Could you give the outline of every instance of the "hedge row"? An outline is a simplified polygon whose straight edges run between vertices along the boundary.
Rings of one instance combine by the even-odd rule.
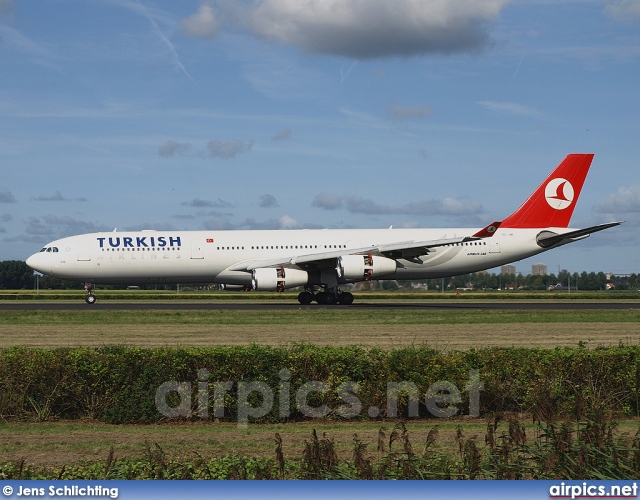
[[[496,412],[527,412],[542,420],[565,416],[580,416],[600,410],[612,410],[626,416],[638,415],[640,395],[640,347],[620,347],[591,350],[576,348],[536,349],[514,348],[492,348],[442,352],[425,347],[413,347],[387,351],[375,348],[351,347],[321,347],[303,344],[277,348],[254,345],[229,347],[147,349],[117,346],[97,348],[38,349],[21,347],[0,349],[0,417],[7,419],[90,419],[113,423],[151,423],[173,418],[274,422],[309,418],[309,408],[327,418],[368,418],[429,416],[442,407],[442,414],[486,414]],[[401,388],[397,395],[397,411],[390,384]],[[478,396],[474,405],[473,392]]]

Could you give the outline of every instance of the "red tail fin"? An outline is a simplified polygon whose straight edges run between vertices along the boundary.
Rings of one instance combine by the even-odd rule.
[[[563,161],[547,178],[525,202],[520,208],[502,222],[501,228],[534,228],[557,227],[568,227],[573,212],[594,155],[590,154],[570,154]]]

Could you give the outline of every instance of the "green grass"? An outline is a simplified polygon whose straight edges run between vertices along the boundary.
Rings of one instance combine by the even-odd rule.
[[[142,310],[138,311],[99,310],[73,311],[0,311],[0,325],[54,325],[58,324],[81,325],[105,324],[124,325],[144,324],[191,325],[347,325],[371,324],[382,325],[449,324],[563,323],[571,322],[580,323],[602,322],[607,323],[640,323],[640,310],[631,309],[617,310],[546,310],[542,313],[534,310],[448,310],[444,309],[424,310],[389,310],[327,309],[323,308],[313,309],[302,308],[298,310],[265,310],[247,311],[226,309],[210,311],[203,310],[191,311]]]

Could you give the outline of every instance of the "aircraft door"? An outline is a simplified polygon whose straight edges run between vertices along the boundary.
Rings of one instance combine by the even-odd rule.
[[[91,261],[89,241],[81,241],[78,248],[77,261]]]
[[[193,239],[195,240],[191,240],[191,259],[204,259],[203,248],[204,243],[203,240],[199,239]]]

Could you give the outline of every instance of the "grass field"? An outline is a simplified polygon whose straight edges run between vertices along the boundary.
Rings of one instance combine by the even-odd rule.
[[[251,425],[246,429],[239,429],[234,423],[193,423],[171,425],[139,426],[116,426],[97,423],[67,422],[48,422],[44,423],[13,423],[0,425],[0,455],[5,460],[16,460],[28,457],[29,463],[59,465],[86,460],[97,460],[105,458],[112,445],[120,456],[142,456],[146,443],[157,443],[172,457],[187,457],[195,451],[204,456],[234,454],[258,457],[274,457],[274,437],[276,432],[283,437],[283,450],[291,457],[300,457],[306,441],[314,428],[321,435],[326,432],[328,437],[335,438],[337,455],[347,459],[352,451],[352,439],[355,432],[366,443],[370,444],[369,451],[374,452],[379,429],[385,427],[387,436],[396,422],[357,422],[347,423],[315,422],[275,425]],[[431,427],[438,425],[440,438],[437,447],[449,451],[454,451],[455,444],[453,439],[458,422],[421,421],[409,423],[411,440],[416,443],[424,443]],[[465,429],[468,434],[484,435],[486,424],[482,421],[465,423]]]
[[[472,310],[457,309],[401,310],[302,308],[298,310],[260,310],[256,311],[224,310],[174,311],[156,310],[134,311],[101,310],[65,311],[0,311],[0,347],[19,345],[38,347],[90,347],[110,344],[133,345],[142,347],[239,345],[251,343],[275,346],[297,343],[344,346],[353,344],[386,348],[395,348],[411,345],[427,345],[441,349],[467,349],[471,347],[508,346],[546,348],[583,345],[589,347],[624,345],[636,345],[640,337],[640,311],[636,310]]]
[[[338,458],[350,459],[353,452],[353,437],[355,433],[367,446],[367,454],[376,455],[379,432],[382,428],[388,441],[396,421],[382,422],[320,422],[316,421],[282,425],[251,425],[241,430],[233,423],[190,423],[147,426],[118,426],[87,422],[57,422],[0,424],[0,461],[25,459],[32,464],[59,466],[84,460],[105,460],[112,445],[118,457],[141,457],[148,443],[157,443],[173,458],[193,459],[195,452],[205,457],[227,455],[236,455],[258,457],[274,457],[274,436],[278,432],[283,440],[283,452],[288,459],[299,459],[314,428],[320,436],[326,433],[327,438],[335,440]],[[457,449],[455,438],[458,425],[462,426],[466,438],[476,438],[481,451],[488,423],[483,419],[459,420],[433,420],[406,421],[410,439],[417,454],[422,452],[430,430],[437,426],[438,436],[433,448],[453,455]],[[631,436],[639,429],[637,420],[622,421],[618,431],[619,435]],[[530,440],[534,432],[533,424],[525,424]],[[507,426],[504,422],[498,431],[507,431]]]
[[[87,347],[113,344],[146,347],[239,345],[251,343],[278,346],[294,343],[343,346],[355,344],[389,349],[412,345],[427,345],[441,349],[468,349],[472,347],[505,346],[552,348],[558,346],[589,347],[625,345],[637,345],[640,338],[640,310],[554,310],[542,311],[520,310],[399,310],[302,308],[298,310],[270,311],[203,310],[195,311],[164,310],[126,311],[89,309],[81,311],[0,311],[0,348],[16,345],[43,347]],[[349,457],[353,449],[353,433],[369,444],[367,453],[374,454],[379,429],[383,425],[390,432],[395,422],[334,422],[318,420],[302,423],[275,425],[253,425],[241,430],[235,424],[211,422],[154,425],[116,426],[92,422],[0,422],[0,461],[25,459],[28,463],[56,465],[106,458],[112,445],[117,456],[141,456],[147,443],[158,443],[171,457],[187,457],[196,452],[203,456],[236,454],[259,457],[274,456],[274,433],[282,435],[284,455],[299,457],[313,428],[335,439],[339,457]],[[439,425],[438,447],[447,450],[454,447],[455,427],[461,423],[467,436],[477,435],[481,445],[486,427],[484,419],[463,419],[451,421],[416,421],[408,424],[412,442],[420,449],[433,425]],[[631,436],[639,425],[634,419],[621,422],[621,430]]]

